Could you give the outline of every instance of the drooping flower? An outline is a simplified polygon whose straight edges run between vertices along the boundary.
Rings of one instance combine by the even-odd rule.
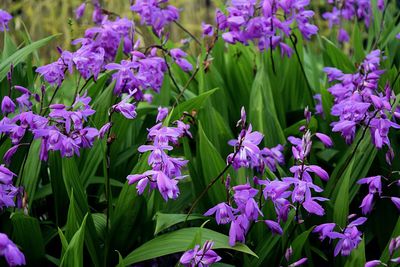
[[[141,17],[141,23],[152,27],[154,32],[159,36],[161,36],[163,32],[165,27],[172,22],[179,19],[179,10],[175,7],[171,5],[165,5],[165,3],[168,3],[168,0],[156,1],[158,0],[136,0],[133,6],[131,6],[131,10],[138,13]]]
[[[24,254],[20,251],[16,245],[10,240],[6,234],[2,233],[0,233],[0,256],[4,256],[9,266],[16,266],[25,265],[26,263]]]
[[[199,245],[197,245],[192,249],[185,252],[180,259],[180,262],[183,266],[188,267],[194,267],[199,266],[206,267],[210,266],[215,263],[220,261],[221,257],[218,256],[216,252],[212,250],[213,245],[215,244],[211,241],[206,241],[202,247],[201,250]]]
[[[138,151],[142,153],[149,152],[148,163],[152,170],[139,174],[129,175],[127,178],[130,184],[137,183],[136,187],[139,194],[143,194],[145,189],[149,184],[149,191],[153,190],[157,188],[160,193],[167,202],[170,199],[176,199],[179,194],[178,182],[186,176],[182,176],[182,168],[186,165],[188,161],[180,158],[175,158],[168,155],[166,151],[170,151],[174,148],[169,143],[177,144],[179,139],[187,135],[186,131],[183,131],[177,127],[173,127],[163,126],[160,122],[158,124],[149,129],[148,140],[154,143],[150,145],[143,145],[138,148]]]
[[[9,21],[13,18],[9,13],[1,9],[0,10],[0,30],[1,32],[6,31],[8,31],[8,25]]]

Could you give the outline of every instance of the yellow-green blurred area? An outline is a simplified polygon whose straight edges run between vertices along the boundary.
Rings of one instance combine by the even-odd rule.
[[[91,19],[91,15],[93,8],[91,4],[87,4],[85,15],[80,21],[76,21],[74,11],[83,1],[81,0],[0,0],[0,8],[8,11],[14,16],[13,25],[11,32],[16,31],[24,32],[26,28],[33,40],[37,40],[53,34],[62,33],[52,45],[47,46],[45,50],[40,51],[41,58],[53,58],[57,55],[55,49],[57,45],[67,49],[71,49],[71,40],[82,37],[84,30],[93,25]],[[197,36],[201,36],[201,22],[206,21],[210,22],[213,20],[215,7],[221,5],[220,1],[202,0],[173,0],[169,2],[182,10],[180,21],[186,28]],[[121,17],[134,18],[134,16],[130,10],[130,0],[103,0],[101,3],[103,8],[113,12]],[[185,37],[179,29],[175,27],[171,27],[171,39],[178,40]],[[136,18],[137,25],[139,20]],[[111,19],[114,16],[110,15]]]
[[[91,19],[93,8],[89,0],[86,9],[85,15],[81,20],[76,21],[74,12],[77,7],[84,2],[81,0],[0,0],[0,9],[4,9],[11,13],[14,17],[11,28],[11,34],[19,45],[25,39],[21,36],[27,31],[33,40],[38,40],[53,34],[62,33],[55,41],[39,51],[41,60],[47,62],[59,56],[55,47],[59,46],[68,50],[72,49],[71,41],[81,37],[87,28],[93,26]],[[187,29],[196,36],[201,37],[201,22],[213,23],[214,20],[215,8],[223,8],[224,0],[170,0],[169,3],[177,7],[181,10],[181,16],[179,21]],[[144,37],[148,31],[141,26],[138,18],[134,16],[130,10],[130,4],[135,0],[101,0],[102,7],[106,10],[114,13],[121,17],[126,17],[131,19],[135,19],[137,28],[143,29]],[[316,22],[320,28],[320,33],[328,34],[326,23],[321,20],[321,14],[326,11],[327,5],[325,0],[311,0],[312,8],[315,12],[315,18]],[[182,39],[188,37],[182,30],[175,26],[168,29],[170,35],[170,39],[178,42]],[[0,36],[0,43],[2,43],[2,36]],[[111,14],[110,19],[116,16]]]

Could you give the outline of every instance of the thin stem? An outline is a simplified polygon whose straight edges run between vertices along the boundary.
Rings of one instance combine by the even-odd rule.
[[[215,183],[219,180],[232,165],[234,160],[239,152],[241,148],[243,139],[241,140],[236,151],[235,152],[233,156],[223,170],[213,179],[201,193],[196,199],[190,209],[185,220],[185,223],[191,214],[198,203],[202,198]]]
[[[88,84],[90,81],[90,80],[94,78],[94,76],[92,76],[88,79],[87,79],[82,87],[79,91],[79,94],[81,94],[84,89]]]
[[[315,105],[311,86],[308,79],[302,62],[298,51],[297,48],[297,39],[296,35],[292,34],[289,38],[293,46],[295,53],[303,75],[307,85],[309,96],[313,105]]]
[[[200,46],[201,46],[201,42],[189,31],[182,25],[177,21],[174,21],[175,24],[182,30],[186,33]]]
[[[181,92],[181,91],[172,73],[171,68],[167,60],[167,57],[165,52],[163,48],[162,51],[162,53],[167,67],[168,73],[171,79],[171,80],[179,93]]]

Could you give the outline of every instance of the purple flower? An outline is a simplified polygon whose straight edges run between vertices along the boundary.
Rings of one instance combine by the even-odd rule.
[[[3,114],[13,113],[15,110],[16,105],[14,103],[9,96],[5,96],[2,101],[1,105],[1,109]]]
[[[86,3],[85,2],[81,4],[81,6],[80,4],[78,8],[76,8],[75,12],[75,16],[78,21],[84,14],[86,6]]]
[[[218,256],[217,253],[212,250],[212,248],[214,244],[212,241],[206,241],[201,249],[199,245],[197,245],[192,249],[188,251],[185,252],[180,259],[180,262],[183,266],[188,267],[193,267],[200,266],[205,267],[210,266],[215,263],[221,260],[221,257]]]
[[[160,107],[158,109],[157,119],[156,117],[156,122],[162,122],[168,115],[168,108],[164,108]]]
[[[333,143],[330,137],[324,134],[321,133],[317,133],[315,134],[318,139],[327,147],[332,147],[333,145]]]
[[[385,93],[380,93],[378,89],[379,79],[383,72],[380,68],[381,54],[380,50],[375,50],[366,56],[365,60],[360,65],[357,72],[353,74],[344,74],[340,71],[333,68],[325,68],[329,81],[338,81],[327,90],[335,97],[335,102],[331,110],[331,114],[338,117],[339,121],[331,123],[334,132],[340,132],[349,145],[354,139],[357,126],[362,125],[369,128],[373,144],[376,148],[380,149],[385,145],[390,148],[390,142],[388,136],[390,128],[400,129],[400,125],[393,122],[387,118],[387,114],[392,114],[392,107],[390,103],[393,97],[393,93],[388,84],[385,88]]]
[[[364,267],[374,267],[379,266],[383,263],[381,261],[377,260],[371,260],[373,261],[369,261],[365,263]]]
[[[261,12],[257,12],[258,8],[258,1],[231,1],[231,5],[227,7],[228,14],[226,15],[217,9],[216,18],[216,23],[219,30],[224,31],[221,36],[227,43],[234,44],[239,42],[247,46],[250,41],[255,43],[261,51],[280,47],[282,55],[286,55],[290,56],[293,50],[284,42],[286,38],[290,38],[294,27],[298,28],[303,37],[308,40],[318,32],[318,28],[310,23],[311,18],[314,16],[314,12],[306,9],[310,1],[286,1],[264,0],[261,4]]]
[[[345,21],[351,22],[355,20],[364,21],[365,26],[368,28],[373,18],[373,14],[372,10],[371,1],[360,0],[356,0],[346,1],[340,4],[336,1],[327,0],[329,4],[335,4],[331,11],[323,14],[322,17],[329,22],[329,27],[338,26],[342,27]],[[349,42],[349,37],[347,33],[343,28],[339,28],[338,40],[341,42]],[[383,0],[378,0],[378,8],[381,12],[383,9]]]
[[[391,200],[395,205],[400,212],[400,198],[396,197],[391,197]]]
[[[137,113],[136,112],[136,106],[133,104],[127,102],[128,99],[124,99],[119,103],[113,106],[113,108],[116,112],[121,113],[124,117],[128,119],[132,119],[136,118]]]
[[[338,32],[338,41],[342,43],[349,42],[350,38],[347,32],[347,31],[342,28],[340,28]]]
[[[253,132],[250,124],[248,129],[241,132],[237,140],[233,140],[229,141],[229,145],[233,146],[237,149],[239,149],[237,156],[233,159],[234,152],[228,156],[228,162],[233,160],[232,166],[237,170],[241,167],[259,166],[259,158],[260,150],[258,146],[263,138],[263,135],[257,131]]]
[[[0,165],[0,182],[7,185],[11,184],[14,176],[16,176],[16,175],[3,165]]]
[[[283,231],[281,227],[277,222],[270,220],[264,220],[264,222],[267,226],[272,232],[273,233],[281,235],[283,234]]]
[[[6,234],[0,233],[0,256],[4,256],[9,266],[16,266],[25,265],[26,263],[24,255],[18,248],[8,237]]]
[[[170,50],[170,54],[175,63],[184,71],[186,72],[194,70],[193,69],[193,67],[188,60],[184,59],[188,56],[187,55],[185,52],[178,48],[175,48]]]
[[[336,225],[335,223],[327,223],[319,225],[314,228],[313,233],[319,233],[320,235],[320,240],[322,241],[329,236],[328,234],[332,233]]]
[[[1,9],[0,10],[0,31],[8,31],[8,23],[13,17],[7,12]]]
[[[289,265],[288,267],[294,267],[302,265],[307,262],[308,259],[307,258],[303,258]]]
[[[339,233],[337,232],[333,232],[327,233],[327,236],[331,239],[339,239],[334,251],[334,256],[337,256],[340,252],[342,256],[349,256],[351,252],[352,251],[356,248],[357,248],[362,239],[361,237],[362,233],[357,229],[357,226],[364,224],[367,219],[364,217],[360,217],[352,222],[345,228],[343,232]]]
[[[229,233],[229,244],[230,246],[234,246],[236,242],[240,242],[244,243],[245,241],[245,237],[249,228],[250,224],[250,223],[248,219],[245,215],[238,215],[231,223]]]
[[[179,12],[177,8],[171,5],[166,5],[164,8],[164,3],[168,2],[168,0],[159,1],[155,0],[136,0],[134,5],[131,6],[131,10],[138,13],[141,18],[141,23],[152,27],[154,32],[159,36],[161,36],[163,32],[165,27],[172,22],[179,19]]]
[[[215,213],[217,224],[226,224],[234,220],[234,216],[233,213],[235,212],[233,208],[225,203],[220,203],[214,207],[210,209],[205,213],[203,214],[206,216],[210,216]]]
[[[206,36],[213,36],[214,34],[214,27],[212,25],[204,23],[203,21],[202,24],[203,37]]]

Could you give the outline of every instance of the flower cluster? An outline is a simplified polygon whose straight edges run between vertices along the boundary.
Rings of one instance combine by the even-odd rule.
[[[73,72],[74,67],[84,79],[88,79],[92,77],[96,80],[99,74],[104,68],[105,64],[114,60],[119,46],[122,39],[123,43],[123,51],[127,53],[131,52],[134,34],[134,26],[133,22],[125,18],[119,18],[114,21],[109,21],[106,16],[98,27],[89,28],[85,33],[84,37],[74,41],[73,44],[81,44],[81,46],[76,52],[60,51],[61,57],[56,61],[44,66],[39,67],[36,71],[43,77],[45,81],[53,85],[60,86],[65,77],[66,72]]]
[[[12,182],[13,182],[13,179],[16,175],[3,165],[0,165],[0,211],[5,208],[11,207],[15,207],[15,200],[17,197],[17,202],[20,202],[23,191],[22,188],[15,187]]]
[[[245,1],[236,1],[232,0],[227,10],[227,15],[217,9],[216,18],[216,23],[219,30],[224,32],[221,37],[227,42],[233,44],[239,42],[246,45],[251,41],[257,44],[260,50],[274,49],[279,46],[283,55],[291,56],[293,50],[284,42],[286,38],[291,37],[294,27],[297,27],[305,39],[309,39],[318,32],[318,28],[314,25],[310,23],[310,19],[314,16],[314,12],[307,9],[310,1],[294,1],[262,0],[259,4],[257,0]]]
[[[202,267],[206,267],[210,266],[215,263],[220,261],[221,257],[218,256],[216,252],[212,250],[213,245],[215,244],[211,241],[206,241],[200,250],[200,245],[197,245],[192,249],[185,252],[180,259],[180,262],[183,266],[188,267],[195,267],[197,266]]]
[[[1,9],[0,10],[0,31],[7,31],[8,29],[8,25],[9,21],[13,18],[9,13]]]
[[[131,10],[138,13],[141,17],[141,22],[146,25],[151,26],[155,34],[159,36],[159,37],[163,34],[165,26],[166,26],[172,22],[179,19],[179,10],[175,7],[171,5],[168,5],[168,0],[136,0],[134,5],[131,6]]]
[[[0,256],[4,256],[9,266],[16,266],[25,265],[26,263],[24,254],[21,252],[13,241],[10,240],[6,234],[0,233]]]
[[[329,27],[332,28],[335,26],[339,26],[338,37],[339,42],[348,42],[350,38],[347,32],[343,27],[343,22],[346,21],[352,22],[356,19],[360,21],[364,21],[365,26],[368,28],[373,18],[372,6],[370,0],[351,0],[341,1],[327,0],[328,4],[334,5],[331,11],[323,14],[322,17],[329,22]],[[384,0],[378,0],[377,5],[378,9],[382,11],[384,8]]]
[[[390,142],[388,135],[390,128],[400,128],[400,126],[388,118],[392,113],[392,101],[396,99],[388,84],[382,91],[379,87],[379,81],[380,77],[383,72],[380,68],[381,54],[380,50],[374,50],[369,54],[359,67],[357,73],[353,74],[344,74],[342,71],[335,68],[326,68],[323,70],[327,73],[329,82],[337,81],[338,82],[328,89],[330,93],[334,96],[334,104],[331,111],[332,115],[339,117],[339,121],[332,123],[334,132],[340,132],[348,144],[354,140],[357,125],[362,125],[370,129],[373,145],[380,150],[386,144],[390,149]]]
[[[117,95],[137,89],[137,90],[133,96],[137,101],[143,100],[144,96],[143,91],[147,89],[151,89],[158,93],[160,91],[164,77],[164,73],[168,70],[164,59],[157,56],[156,49],[152,49],[150,54],[146,56],[146,55],[138,51],[132,51],[132,56],[130,60],[122,60],[121,64],[115,63],[110,63],[104,67],[108,70],[116,71],[111,78],[116,82],[114,92]]]
[[[175,122],[176,126],[172,127],[164,126],[160,121],[164,120],[168,112],[164,109],[160,107],[157,119],[158,124],[157,124],[148,130],[148,140],[152,142],[152,145],[143,145],[139,147],[138,151],[142,153],[149,152],[148,163],[152,170],[147,171],[142,174],[129,175],[127,178],[130,184],[138,182],[137,187],[136,185],[139,194],[143,194],[145,189],[149,184],[149,190],[151,191],[157,188],[166,202],[169,199],[176,199],[179,194],[178,181],[184,178],[186,176],[182,176],[182,168],[187,164],[187,160],[180,158],[175,158],[168,155],[167,152],[173,150],[173,148],[170,144],[177,145],[180,138],[187,136],[191,137],[191,133],[189,131],[190,126],[180,121]]]
[[[216,220],[218,224],[227,224],[231,222],[229,234],[229,245],[234,246],[236,242],[245,242],[245,237],[249,229],[251,223],[258,219],[259,215],[263,216],[259,206],[255,198],[259,191],[247,183],[247,184],[235,186],[232,189],[233,193],[233,198],[236,208],[232,207],[232,205],[225,203],[221,203],[207,211],[204,215],[209,216],[216,213]]]
[[[334,252],[334,256],[337,256],[340,252],[342,256],[349,256],[352,251],[357,248],[362,239],[362,234],[357,227],[365,223],[368,218],[361,217],[354,220],[347,225],[343,231],[339,232],[334,231],[336,224],[334,223],[326,223],[318,226],[314,228],[313,233],[319,233],[321,242],[326,238],[329,238],[330,240],[337,239],[339,240],[335,248]],[[350,219],[354,218],[355,215],[350,215],[349,218]]]
[[[312,143],[311,139],[313,136],[306,126],[303,126],[301,130],[305,132],[302,139],[294,137],[289,137],[289,141],[293,144],[292,151],[297,164],[289,169],[293,173],[293,177],[283,177],[281,180],[277,179],[273,180],[265,179],[264,181],[254,176],[254,184],[264,187],[258,203],[255,199],[260,192],[249,184],[234,186],[231,190],[228,186],[228,192],[233,191],[233,205],[229,199],[228,203],[220,203],[206,212],[204,215],[209,216],[215,213],[217,224],[226,224],[231,223],[229,235],[230,239],[230,245],[234,245],[237,241],[244,242],[251,223],[258,221],[259,216],[264,216],[259,205],[262,195],[265,200],[271,200],[275,208],[277,221],[269,219],[263,221],[273,233],[281,234],[284,233],[279,223],[287,220],[290,209],[296,205],[296,209],[300,209],[300,205],[308,212],[320,216],[324,215],[324,208],[316,201],[326,201],[327,199],[320,197],[313,197],[311,191],[322,192],[322,188],[314,184],[311,174],[313,173],[325,181],[329,179],[328,173],[319,166],[306,164],[307,158],[311,150]],[[238,150],[234,153],[229,155],[227,160],[236,168],[243,167],[257,167],[260,151],[258,145],[263,137],[259,132],[252,132],[251,126],[245,131],[246,117],[244,109],[242,109],[242,116],[238,124],[242,126],[242,130],[237,141],[231,142]],[[314,135],[321,140],[326,146],[332,146],[332,142],[329,137],[321,133]],[[272,157],[274,165],[277,159],[284,159],[280,151],[278,157]],[[310,119],[310,114],[306,109],[306,113],[307,123]]]
[[[96,112],[89,105],[91,98],[84,95],[78,96],[72,106],[68,107],[63,104],[54,104],[49,106],[50,112],[47,116],[38,115],[31,111],[32,103],[29,99],[33,96],[28,89],[20,86],[15,86],[14,88],[24,93],[17,101],[20,107],[18,112],[14,113],[12,118],[4,117],[0,122],[0,133],[7,134],[10,138],[14,146],[5,154],[4,159],[6,162],[10,162],[11,158],[21,144],[27,132],[31,133],[34,139],[41,139],[41,149],[40,156],[41,160],[47,160],[48,155],[48,151],[60,151],[62,157],[70,157],[75,154],[79,155],[79,149],[92,147],[93,143],[99,134],[98,130],[94,128],[85,126],[85,122]],[[2,102],[2,111],[6,114],[16,111],[15,106],[10,98],[5,97]],[[5,100],[9,104],[4,104]]]
[[[260,132],[252,130],[252,125],[250,124],[246,129],[246,112],[242,106],[241,115],[241,120],[239,120],[238,124],[242,129],[237,140],[233,139],[227,143],[235,148],[235,152],[227,156],[227,161],[231,163],[234,169],[237,170],[242,167],[247,168],[254,168],[261,172],[261,174],[266,167],[272,171],[276,171],[276,165],[284,163],[283,148],[282,144],[272,148],[266,148],[260,149],[259,146],[264,136]]]

